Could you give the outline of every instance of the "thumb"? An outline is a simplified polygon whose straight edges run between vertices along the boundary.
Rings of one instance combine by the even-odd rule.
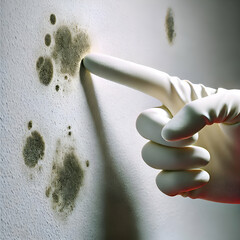
[[[218,89],[217,93],[191,102],[187,104],[166,124],[162,130],[162,135],[165,140],[172,141],[178,140],[185,139],[190,137],[202,129],[204,126],[213,124],[214,123],[234,124],[240,122],[240,90],[232,90]]]

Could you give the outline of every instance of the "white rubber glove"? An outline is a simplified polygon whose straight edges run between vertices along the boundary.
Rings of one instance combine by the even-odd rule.
[[[84,66],[91,72],[99,76],[135,89],[150,95],[160,100],[164,106],[160,108],[155,108],[144,111],[138,118],[136,125],[139,132],[142,136],[150,140],[143,148],[142,152],[142,156],[145,162],[153,168],[162,169],[156,179],[157,185],[162,192],[170,196],[174,196],[178,194],[192,198],[199,198],[212,201],[228,203],[240,203],[240,90],[235,90],[215,89],[206,87],[200,84],[198,85],[185,80],[181,80],[176,77],[171,77],[166,73],[147,67],[130,62],[108,56],[97,54],[90,54],[85,57],[83,61]]]

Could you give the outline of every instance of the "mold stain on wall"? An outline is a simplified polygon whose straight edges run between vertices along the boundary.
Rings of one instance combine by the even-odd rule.
[[[174,23],[174,14],[172,9],[170,8],[168,8],[167,13],[165,19],[165,27],[168,40],[169,44],[173,44],[174,40],[176,36],[175,28]]]
[[[85,54],[89,51],[90,47],[90,40],[87,33],[83,30],[77,27],[62,25],[53,33],[54,42],[54,46],[50,50],[49,56],[45,57],[39,57],[37,61],[36,66],[40,82],[44,85],[48,86],[52,80],[54,72],[58,74],[64,74],[63,79],[68,80],[67,82],[65,81],[64,85],[71,83],[69,76],[73,77],[79,69],[81,61]],[[47,33],[44,38],[45,44],[48,48],[51,44],[52,40],[51,34]],[[54,14],[50,14],[50,24],[55,25],[56,21],[56,17]],[[61,88],[58,84],[55,88],[56,92]],[[55,62],[54,69],[53,68],[53,61]]]
[[[52,79],[53,75],[53,67],[52,60],[50,58],[46,57],[39,57],[37,61],[36,66],[37,69],[40,82],[46,86],[49,85]]]
[[[45,44],[46,46],[50,46],[51,42],[51,35],[50,34],[46,34],[45,37]]]
[[[67,26],[62,26],[60,27],[59,27],[55,35],[55,46],[53,51],[52,56],[58,64],[59,63],[60,63],[60,67],[61,73],[65,74],[67,73],[73,77],[79,67],[79,64],[85,53],[89,50],[90,46],[88,35],[83,31],[80,31],[82,32],[76,34],[76,36],[72,37],[72,34],[70,30]]]
[[[50,17],[50,21],[53,26],[56,22],[56,16],[53,14],[51,14]]]
[[[25,164],[30,168],[31,168],[35,167],[40,159],[43,159],[45,148],[45,143],[42,136],[36,131],[35,131],[31,133],[31,137],[30,135],[26,140],[25,147],[24,145],[23,151],[23,155]]]
[[[80,188],[83,184],[84,178],[84,171],[81,166],[78,158],[73,148],[65,148],[60,144],[60,140],[58,142],[55,159],[52,165],[51,179],[51,183],[47,188],[45,194],[47,197],[51,198],[52,206],[55,211],[62,217],[67,217],[73,210],[75,206],[75,202],[79,193]]]
[[[29,121],[28,124],[28,129],[29,131],[32,127],[32,121]]]

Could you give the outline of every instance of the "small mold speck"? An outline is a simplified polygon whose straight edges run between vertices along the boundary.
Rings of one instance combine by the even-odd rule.
[[[59,91],[60,88],[59,85],[56,85],[55,88],[56,91]]]
[[[165,20],[165,27],[167,35],[168,41],[171,44],[173,44],[173,42],[176,36],[175,28],[174,23],[174,14],[172,9],[170,8],[168,8]]]
[[[88,159],[86,162],[86,167],[89,167],[90,164]]]
[[[70,132],[69,130],[68,135],[71,136],[72,134],[71,130]]]
[[[46,46],[50,46],[51,42],[51,35],[50,34],[46,34],[45,37],[45,44]]]
[[[53,26],[56,22],[56,16],[53,14],[50,15],[50,21],[52,25],[53,23]]]
[[[32,127],[32,121],[29,121],[28,124],[28,129],[29,131]]]
[[[48,187],[45,192],[46,197],[49,197],[51,191],[51,187]]]
[[[53,192],[52,195],[53,201],[56,203],[60,202],[59,201],[59,197],[57,193],[55,192]]]
[[[68,126],[68,129],[71,129],[71,126]]]
[[[66,74],[64,78],[66,80],[68,80],[68,76]]]

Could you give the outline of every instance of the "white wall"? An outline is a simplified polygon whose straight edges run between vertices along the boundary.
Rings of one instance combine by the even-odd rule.
[[[108,54],[153,67],[196,83],[200,82],[213,87],[240,88],[239,77],[240,73],[239,62],[239,1],[202,1],[178,0],[166,1],[154,0],[96,1],[92,0],[72,1],[1,1],[1,62],[0,66],[1,82],[1,179],[1,197],[0,201],[1,217],[1,239],[150,239],[176,240],[201,239],[236,240],[240,234],[239,224],[240,216],[240,209],[238,205],[228,205],[197,200],[184,199],[180,197],[170,198],[160,193],[155,184],[156,171],[145,165],[140,156],[141,148],[146,141],[139,136],[135,128],[136,117],[143,109],[161,105],[157,100],[138,92],[93,76],[88,82],[82,85],[77,74],[68,83],[64,82],[64,74],[60,73],[57,63],[53,60],[54,73],[52,81],[47,87],[40,83],[36,69],[36,61],[41,56],[50,56],[54,45],[53,39],[50,47],[44,46],[44,38],[47,33],[53,35],[62,24],[71,27],[76,24],[87,31],[91,40],[91,51]],[[72,211],[66,211],[64,216],[53,208],[51,196],[47,198],[45,192],[51,181],[52,163],[62,159],[56,152],[58,139],[61,143],[60,152],[74,151],[84,171],[84,181],[74,202],[75,206]],[[35,129],[41,134],[45,142],[44,158],[33,168],[29,168],[24,162],[22,151],[28,138]],[[171,47],[167,41],[164,24],[167,8],[171,6],[175,14],[176,39]],[[54,26],[50,24],[49,17],[53,12],[58,20]],[[32,129],[28,131],[28,123],[31,119],[33,123]],[[68,125],[71,125],[72,136],[68,136]],[[57,83],[60,87],[59,91],[54,90]],[[89,160],[89,167],[84,163]]]

